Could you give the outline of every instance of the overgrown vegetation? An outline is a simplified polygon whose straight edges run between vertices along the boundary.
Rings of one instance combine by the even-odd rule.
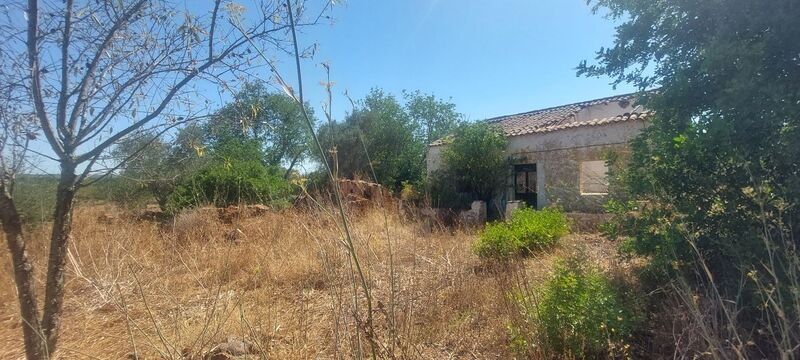
[[[678,298],[690,309],[691,325],[701,330],[703,342],[691,351],[723,358],[736,357],[796,358],[800,341],[797,248],[800,243],[800,175],[800,68],[797,64],[800,8],[795,1],[783,0],[765,4],[742,0],[706,2],[600,0],[595,2],[596,8],[610,11],[610,16],[621,20],[613,47],[599,51],[596,65],[581,64],[578,72],[588,75],[611,75],[619,82],[629,82],[643,89],[660,87],[642,98],[642,102],[655,113],[647,130],[634,142],[631,163],[623,179],[632,201],[620,201],[611,205],[619,221],[609,229],[624,238],[627,253],[649,259],[646,279],[651,287],[666,289],[666,296]]]
[[[174,139],[168,140],[151,132],[138,133],[122,139],[112,150],[112,156],[117,161],[126,163],[114,181],[118,185],[115,192],[109,196],[118,204],[129,209],[134,209],[143,205],[148,201],[155,200],[162,210],[166,210],[167,201],[177,185],[203,166],[206,162],[198,151],[203,145],[204,131],[198,124],[190,124],[178,130]]]
[[[0,60],[1,104],[0,115],[0,220],[12,259],[23,334],[27,359],[46,359],[56,356],[62,321],[68,260],[74,262],[71,253],[74,205],[79,190],[118,170],[126,160],[105,164],[108,152],[124,138],[148,133],[163,134],[205,115],[210,101],[199,100],[197,86],[227,90],[229,84],[253,76],[254,64],[251,54],[254,43],[265,47],[258,51],[282,51],[290,33],[295,41],[295,14],[303,25],[315,24],[328,9],[327,4],[307,21],[300,13],[292,14],[289,1],[284,6],[258,1],[245,5],[217,1],[179,11],[168,1],[110,1],[49,3],[32,0],[26,4],[14,3],[0,8],[0,35],[4,40]],[[37,152],[58,163],[59,174],[52,217],[52,229],[46,263],[47,277],[36,282],[33,277],[40,262],[30,258],[22,221],[13,196],[15,175],[24,173],[29,150]],[[47,149],[32,150],[37,137]],[[243,16],[247,8],[256,9],[252,15]],[[295,2],[298,8],[305,8],[302,2]]]
[[[0,215],[11,258],[0,257],[0,298],[17,298],[16,306],[0,306],[2,318],[0,357],[42,359],[63,356],[149,358],[215,358],[215,344],[224,334],[243,333],[262,357],[381,358],[512,357],[508,345],[521,356],[547,358],[625,358],[658,342],[673,357],[797,359],[800,347],[800,115],[800,5],[790,0],[763,3],[744,0],[702,1],[594,0],[595,8],[620,21],[614,46],[600,51],[595,65],[580,64],[579,74],[611,77],[646,90],[637,103],[652,111],[648,127],[633,144],[631,157],[610,154],[612,188],[606,210],[615,217],[602,228],[637,274],[648,296],[625,290],[634,286],[609,276],[604,239],[589,245],[569,233],[567,217],[557,209],[518,209],[509,220],[490,224],[476,236],[465,229],[438,231],[435,221],[416,223],[410,212],[365,207],[353,218],[338,191],[338,177],[374,179],[412,203],[420,201],[419,189],[427,189],[433,207],[465,207],[473,200],[492,201],[509,176],[506,136],[491,123],[465,124],[452,102],[416,91],[395,96],[374,88],[341,122],[333,121],[328,102],[319,140],[308,147],[317,125],[311,107],[304,103],[296,26],[295,19],[308,9],[302,0],[273,3],[246,17],[243,5],[218,1],[178,14],[169,2],[140,0],[129,2],[28,2],[23,20],[12,14],[24,6],[4,6],[0,31],[8,43],[0,57]],[[336,202],[336,217],[324,200],[307,199],[310,207],[225,220],[201,207],[260,203],[281,207],[293,200],[299,164],[312,160],[324,165]],[[192,88],[200,78],[205,86],[243,83],[242,89],[217,111],[203,109]],[[26,175],[31,142],[45,140],[61,172],[58,176]],[[110,199],[125,207],[141,207],[152,199],[176,218],[170,223],[117,215],[121,208],[93,202]],[[293,47],[297,67],[297,91],[283,79],[259,44],[281,53]],[[426,144],[445,136],[440,171],[425,179]],[[271,92],[264,83],[243,81],[256,73],[254,48],[285,93]],[[564,249],[559,243],[590,247],[596,254],[557,260],[553,273],[541,278]],[[330,3],[326,3],[315,19],[323,19]]]
[[[325,155],[328,162],[335,165],[335,169],[341,177],[371,179],[375,175],[377,182],[394,191],[401,191],[404,182],[417,186],[422,183],[425,171],[425,156],[428,142],[448,133],[462,121],[462,115],[456,111],[454,103],[418,92],[404,92],[403,103],[393,95],[374,87],[364,99],[355,103],[352,111],[343,122],[330,122],[322,125],[319,130],[319,137],[324,149],[331,149],[331,153]],[[317,160],[321,160],[317,154]]]
[[[268,204],[279,207],[288,205],[291,186],[280,175],[277,169],[270,169],[256,162],[234,162],[227,165],[213,165],[203,169],[189,178],[175,189],[169,198],[166,209],[169,213],[174,214],[183,209],[207,204],[219,207],[244,204]]]
[[[515,211],[509,220],[488,224],[480,234],[474,245],[474,250],[479,256],[489,258],[506,258],[516,255],[526,254],[551,247],[557,243],[559,239],[568,233],[568,224],[565,215],[557,209],[551,208],[537,210],[525,208]]]
[[[286,204],[292,192],[288,179],[295,175],[295,166],[309,155],[308,138],[300,108],[289,96],[268,91],[262,82],[245,83],[232,102],[224,106],[205,121],[188,125],[176,131],[174,140],[170,141],[151,133],[138,133],[121,141],[113,151],[114,158],[126,163],[117,181],[119,188],[111,197],[126,208],[142,204],[151,198],[157,201],[162,210],[173,213],[185,208],[208,204],[218,206],[259,203],[281,206]]]
[[[455,208],[463,207],[473,200],[482,200],[488,203],[505,182],[508,171],[508,162],[506,154],[507,139],[500,128],[488,123],[480,122],[469,124],[463,124],[457,127],[453,133],[445,139],[441,149],[442,168],[432,175],[429,186],[431,201],[435,206]]]
[[[210,155],[212,159],[211,163],[185,179],[169,196],[166,207],[168,212],[173,214],[182,209],[207,204],[211,204],[218,207],[225,207],[231,205],[262,203],[277,206],[286,205],[292,192],[292,186],[282,175],[279,168],[265,166],[260,160],[261,153],[257,143],[253,141],[239,142],[232,139],[225,143],[219,144],[216,150]]]
[[[527,353],[550,354],[555,357],[566,358],[614,358],[625,355],[629,356],[630,342],[638,321],[635,309],[627,295],[622,291],[584,256],[579,255],[558,261],[551,278],[532,294],[518,294],[515,298],[524,318],[534,327],[527,329],[511,327],[512,343],[518,352]]]

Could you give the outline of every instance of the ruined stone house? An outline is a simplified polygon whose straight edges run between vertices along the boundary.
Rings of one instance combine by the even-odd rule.
[[[533,207],[539,208],[556,203],[567,211],[580,212],[598,212],[609,196],[609,172],[607,159],[611,156],[624,158],[629,151],[629,142],[641,132],[645,125],[649,113],[635,102],[635,94],[627,94],[492,118],[485,121],[499,125],[507,136],[509,165],[506,186],[490,207],[504,209],[510,204],[515,207],[519,201]],[[441,152],[447,143],[446,139],[439,139],[428,147],[427,168],[429,174],[442,167]]]

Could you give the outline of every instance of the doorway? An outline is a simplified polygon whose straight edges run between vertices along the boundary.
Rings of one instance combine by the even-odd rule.
[[[515,171],[514,182],[515,196],[514,200],[520,200],[525,202],[528,207],[537,208],[537,173],[536,164],[522,164],[514,166],[514,173]]]

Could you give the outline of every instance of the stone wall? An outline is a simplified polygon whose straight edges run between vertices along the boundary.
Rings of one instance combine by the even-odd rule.
[[[597,212],[602,210],[602,205],[607,201],[607,196],[599,195],[585,195],[580,193],[580,165],[582,161],[604,160],[611,153],[616,153],[625,157],[629,152],[629,142],[638,135],[645,126],[645,122],[637,120],[593,126],[586,126],[555,131],[510,137],[507,153],[512,164],[537,164],[537,199],[539,208],[555,203],[567,211],[588,212]],[[441,151],[444,146],[435,146],[428,149],[427,164],[429,174],[441,167]],[[514,200],[514,174],[510,168],[506,189],[493,201],[504,207],[506,201]]]
[[[567,211],[590,212],[598,212],[602,210],[602,206],[608,199],[607,195],[582,194],[580,188],[580,166],[583,161],[605,160],[612,152],[624,158],[629,152],[628,144],[612,144],[577,148],[514,154],[512,158],[512,164],[537,164],[537,187],[538,207],[540,208],[550,205],[556,205]],[[514,199],[514,181],[513,176],[509,176],[507,183],[506,198]]]
[[[508,154],[512,164],[537,164],[537,186],[538,208],[555,204],[567,211],[588,212],[600,212],[608,197],[603,195],[592,195],[580,194],[580,166],[583,161],[605,160],[612,152],[625,158],[629,152],[629,142],[639,134],[645,125],[643,121],[629,121],[595,126],[588,126],[509,138]],[[505,199],[514,200],[514,175],[510,173],[505,191]]]
[[[426,163],[426,167],[427,175],[430,176],[434,171],[438,170],[443,167],[442,160],[442,155],[441,153],[445,146],[440,144],[439,146],[429,146],[427,150]]]

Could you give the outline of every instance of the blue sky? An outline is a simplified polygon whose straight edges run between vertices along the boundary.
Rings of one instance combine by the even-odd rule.
[[[615,24],[599,15],[593,15],[584,0],[559,0],[541,1],[505,0],[500,1],[416,0],[391,1],[385,0],[352,0],[333,8],[333,25],[323,25],[305,32],[300,40],[305,46],[315,41],[320,45],[315,59],[303,63],[307,98],[318,109],[324,98],[324,91],[317,83],[325,78],[319,63],[325,61],[331,63],[335,94],[347,90],[353,98],[361,98],[374,86],[399,95],[401,90],[419,90],[452,100],[468,119],[475,120],[634,91],[631,87],[621,86],[614,90],[608,78],[595,79],[577,77],[574,69],[582,59],[592,60],[597,49],[612,44]],[[345,97],[337,96],[334,100],[334,114],[339,120],[350,107]]]
[[[301,49],[316,43],[318,47],[314,58],[302,62],[306,100],[315,108],[318,119],[323,120],[322,105],[327,95],[319,82],[326,79],[321,63],[326,61],[331,67],[331,79],[334,83],[333,116],[341,121],[352,107],[342,92],[347,91],[353,99],[362,99],[374,86],[399,96],[402,90],[420,90],[452,101],[460,112],[472,121],[634,91],[632,87],[623,85],[613,90],[609,78],[576,77],[575,67],[582,60],[592,60],[597,49],[612,44],[615,24],[610,20],[592,13],[584,0],[495,0],[350,0],[337,4],[330,13],[331,22],[304,29],[299,35]],[[277,56],[279,68],[285,78],[295,87],[294,62],[287,56]],[[57,163],[41,158],[38,171],[57,172]],[[200,85],[197,90],[219,95],[219,90]],[[49,154],[49,146],[38,141],[35,149]],[[261,73],[265,79],[270,77],[265,68]],[[193,8],[197,3],[188,2],[186,7]],[[217,99],[231,98],[226,94],[221,94]],[[309,0],[309,4],[320,5],[314,0]]]

